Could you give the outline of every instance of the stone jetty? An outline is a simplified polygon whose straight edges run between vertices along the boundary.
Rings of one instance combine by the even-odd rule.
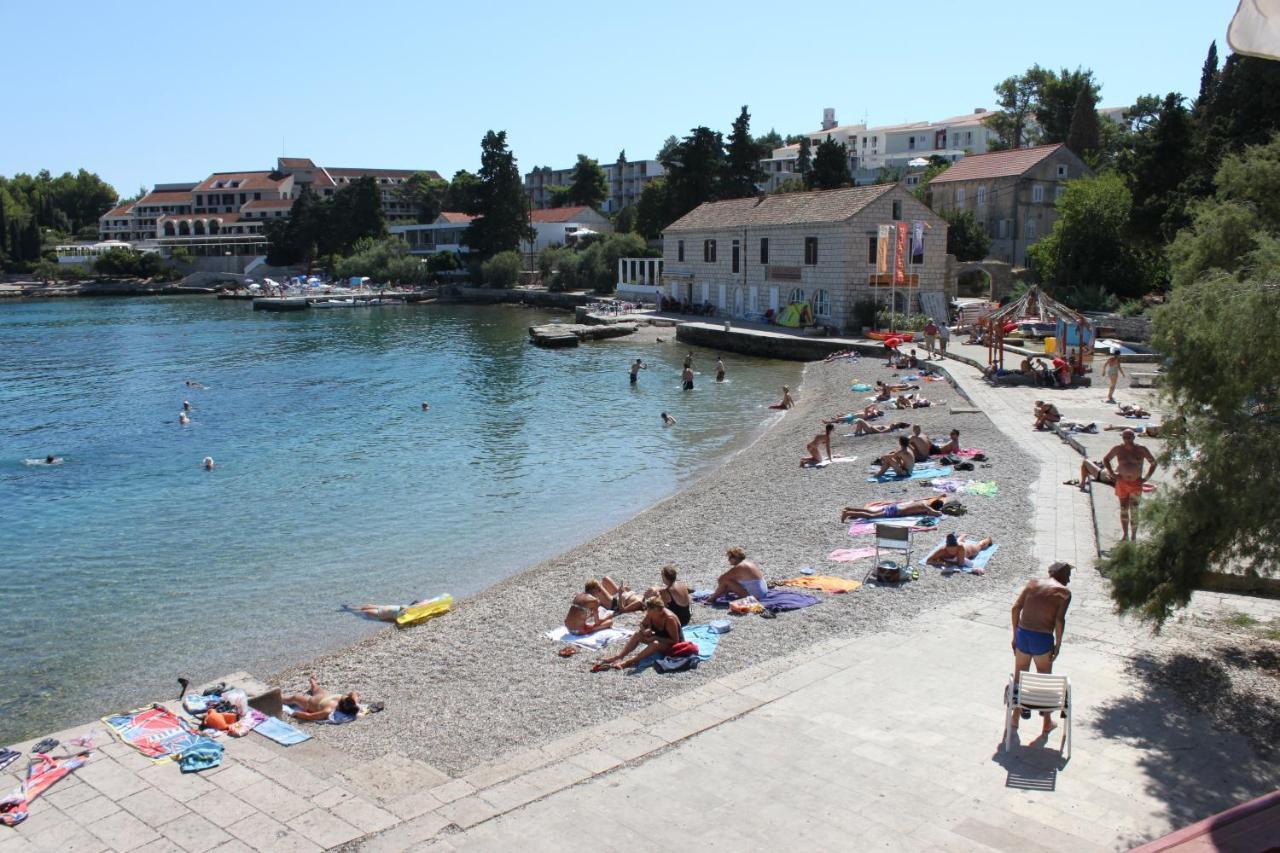
[[[581,341],[625,336],[634,333],[639,325],[633,322],[621,322],[605,325],[569,324],[548,324],[530,327],[529,331],[531,344],[548,348],[577,346]]]

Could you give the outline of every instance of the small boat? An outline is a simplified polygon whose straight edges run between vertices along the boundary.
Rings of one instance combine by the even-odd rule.
[[[915,333],[908,332],[868,331],[866,336],[871,339],[884,341],[889,338],[896,338],[903,342],[912,342]]]
[[[353,307],[355,303],[353,299],[333,299],[331,300],[320,300],[312,302],[312,307],[324,309],[343,308]]]

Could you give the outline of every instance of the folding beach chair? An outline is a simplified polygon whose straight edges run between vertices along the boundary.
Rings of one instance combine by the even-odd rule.
[[[910,573],[912,546],[912,531],[909,525],[898,525],[875,523],[875,558],[871,568],[864,578],[864,582],[883,565],[881,561],[881,551],[896,551],[903,552],[905,560],[900,564],[895,561],[888,561],[892,566],[900,569],[900,579]]]
[[[1013,714],[1024,709],[1034,712],[1061,712],[1063,735],[1059,750],[1064,759],[1069,758],[1071,741],[1071,687],[1069,677],[1062,675],[1045,674],[1023,671],[1011,677],[1005,692],[1005,727],[1004,748],[1007,752],[1012,745],[1013,733]]]

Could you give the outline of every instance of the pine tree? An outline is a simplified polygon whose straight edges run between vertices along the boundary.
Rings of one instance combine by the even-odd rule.
[[[1206,108],[1213,98],[1219,79],[1219,64],[1215,39],[1211,43],[1202,70],[1199,93],[1196,104],[1198,111]]]
[[[19,259],[27,261],[35,261],[40,258],[43,246],[43,240],[40,226],[33,215],[28,221],[22,237],[22,251]]]
[[[1100,149],[1100,129],[1095,98],[1089,87],[1081,87],[1076,100],[1066,141],[1067,147],[1083,159],[1091,161]]]
[[[488,258],[500,252],[519,250],[522,241],[532,240],[534,232],[529,223],[528,200],[515,158],[507,147],[505,131],[494,132],[490,129],[482,140],[477,192],[478,218],[472,221],[464,235],[464,242],[483,257]]]
[[[846,146],[829,135],[819,145],[816,152],[812,174],[812,187],[819,190],[834,189],[848,186],[852,183],[848,168],[848,156]]]
[[[726,168],[726,160],[722,135],[704,126],[691,129],[690,134],[677,144],[663,163],[667,171],[668,224],[703,203],[719,199]]]
[[[810,139],[806,136],[801,139],[799,143],[799,149],[796,167],[796,173],[798,174],[806,189],[812,189],[812,156]]]
[[[758,185],[766,179],[766,174],[760,164],[760,160],[768,153],[761,151],[762,146],[753,139],[750,132],[750,115],[745,104],[741,109],[739,117],[734,121],[727,145],[727,166],[725,176],[719,196],[723,198],[738,198],[749,197],[756,194]]]
[[[596,160],[589,158],[583,154],[579,154],[572,175],[572,182],[567,191],[565,199],[569,204],[585,206],[595,209],[600,207],[609,196],[609,188],[605,173]]]

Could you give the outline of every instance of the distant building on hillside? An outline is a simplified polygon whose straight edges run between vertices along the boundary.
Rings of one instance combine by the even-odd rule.
[[[1027,148],[998,151],[964,158],[929,181],[927,201],[929,206],[940,213],[956,210],[969,211],[993,239],[989,256],[1017,266],[1026,266],[1026,248],[1050,231],[1059,216],[1054,202],[1061,197],[1067,181],[1092,175],[1092,169],[1061,143]]]
[[[471,250],[462,242],[462,237],[474,217],[460,212],[443,212],[431,223],[402,224],[389,226],[389,232],[407,242],[410,254],[426,256],[441,252],[450,252],[464,256]]]
[[[589,207],[579,206],[575,207],[551,208],[531,211],[530,220],[535,233],[535,238],[530,249],[535,254],[552,245],[559,244],[564,245],[588,232],[601,233],[609,233],[613,231],[613,226],[607,217]]]
[[[755,319],[771,310],[775,314],[791,303],[808,303],[817,322],[845,331],[856,331],[855,303],[870,299],[886,307],[895,293],[899,310],[920,310],[920,294],[946,292],[946,222],[897,183],[824,191],[792,193],[705,203],[667,227],[663,233],[662,291],[668,297],[697,304],[711,303],[720,316]],[[895,286],[892,274],[893,251],[888,252],[890,273],[879,273],[878,261],[880,226],[906,225],[909,232],[920,222],[922,238],[919,253],[904,253],[905,279]]]
[[[645,185],[665,175],[665,170],[657,160],[626,160],[620,159],[612,163],[602,163],[601,167],[605,174],[609,195],[601,206],[602,212],[611,214],[637,202]],[[554,186],[567,186],[572,184],[574,167],[555,169],[548,167],[536,167],[524,176],[525,188],[535,209],[549,208],[552,198],[550,188]]]

